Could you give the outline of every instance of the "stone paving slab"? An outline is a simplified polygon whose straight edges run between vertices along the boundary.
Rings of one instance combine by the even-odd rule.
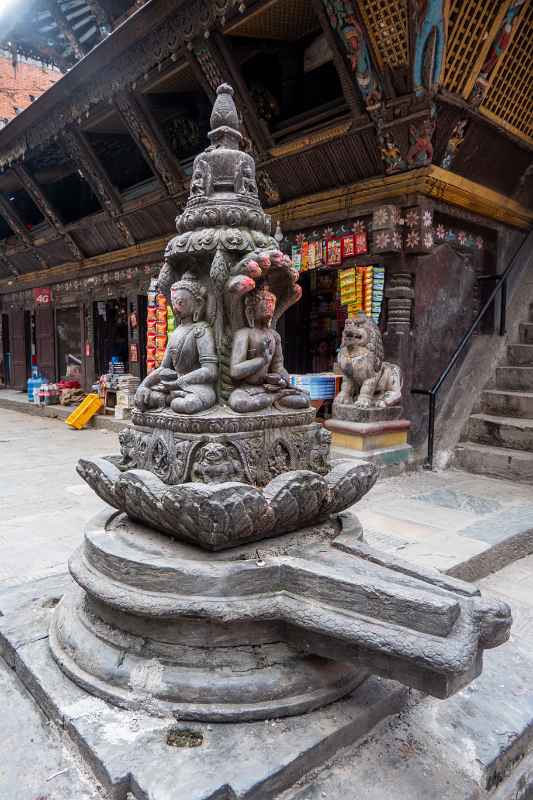
[[[446,472],[419,472],[381,481],[354,509],[362,523],[366,539],[377,546],[379,541],[385,541],[384,548],[390,552],[401,551],[402,557],[416,564],[434,567],[466,580],[477,580],[533,552],[533,492],[530,486],[450,470]]]
[[[2,718],[0,749],[2,756],[0,760],[0,799],[5,800],[105,800],[107,794],[95,784],[94,777],[86,772],[75,752],[63,740],[56,729],[40,711],[33,699],[24,689],[13,671],[2,665],[0,660],[0,691]]]

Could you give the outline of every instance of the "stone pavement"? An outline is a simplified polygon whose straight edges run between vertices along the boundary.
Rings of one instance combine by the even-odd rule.
[[[479,577],[532,550],[533,494],[530,487],[454,471],[443,473],[415,472],[380,481],[356,508],[368,541],[425,567],[432,566],[466,577]],[[67,559],[82,539],[83,527],[90,517],[105,506],[78,477],[74,469],[78,457],[117,452],[116,434],[99,428],[73,432],[62,421],[31,416],[0,407],[0,589],[32,580],[65,573]],[[94,784],[89,788],[79,766],[56,731],[51,729],[8,667],[0,659],[0,693],[2,709],[9,708],[0,742],[0,800],[60,800],[104,797]],[[353,791],[365,769],[364,759],[372,757],[366,766],[369,776],[378,753],[352,747],[347,762],[335,761],[314,782],[303,784],[290,796],[302,800],[326,797],[374,800],[390,797],[406,800],[419,796],[409,792],[409,780],[413,780],[419,763],[433,790],[440,776],[431,758],[414,758],[421,746],[409,739],[416,723],[423,729],[428,723],[418,713],[436,720],[439,701],[429,701],[384,724],[389,736],[380,743],[379,768],[398,783],[398,790],[356,795]],[[512,640],[527,635],[529,614],[533,614],[533,555],[508,566],[481,582],[486,590],[504,595],[520,608]],[[439,797],[462,800],[463,795],[455,793],[453,771],[445,772],[451,788]],[[491,675],[497,680],[497,670],[473,685],[494,692]],[[494,664],[505,655],[505,647],[486,655],[487,664]],[[523,680],[510,688],[520,698],[527,688]],[[460,707],[469,689],[450,701]],[[24,771],[23,762],[32,767]],[[529,651],[533,651],[530,634]],[[402,725],[407,733],[401,737]]]

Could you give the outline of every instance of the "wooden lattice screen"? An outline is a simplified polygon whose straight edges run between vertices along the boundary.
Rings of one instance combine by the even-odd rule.
[[[445,87],[451,92],[463,94],[476,65],[480,60],[481,54],[488,41],[489,35],[503,14],[505,4],[494,0],[450,0],[449,13],[447,49],[444,82]]]
[[[530,3],[508,48],[502,57],[481,109],[488,113],[505,127],[533,143],[533,3]]]
[[[319,25],[311,0],[276,0],[247,15],[244,20],[239,20],[225,29],[226,34],[274,40],[294,41],[318,29]]]
[[[358,5],[370,37],[374,45],[374,49],[382,65],[387,65],[391,67],[398,67],[408,63],[407,7],[407,0],[359,0]]]

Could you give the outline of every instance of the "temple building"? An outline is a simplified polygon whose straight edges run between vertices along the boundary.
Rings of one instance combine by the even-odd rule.
[[[133,3],[129,0],[22,0],[6,11],[1,43],[19,72],[27,62],[45,64],[49,87],[26,107],[7,116],[0,134],[0,379],[7,387],[23,389],[35,362],[50,381],[64,377],[69,361],[78,365],[81,384],[90,387],[114,357],[141,380],[155,363],[166,332],[150,326],[149,296],[192,185],[194,157],[206,147],[212,103],[219,84],[233,85],[245,150],[254,155],[261,203],[272,219],[272,233],[300,273],[302,299],[281,321],[286,367],[293,376],[329,376],[334,368],[345,319],[362,311],[380,326],[387,359],[402,366],[404,411],[411,422],[411,444],[425,452],[429,417],[440,421],[442,449],[456,445],[481,392],[496,371],[506,334],[516,330],[522,344],[533,343],[533,327],[525,304],[533,219],[533,1],[447,0],[157,0]],[[508,277],[443,380],[435,415],[424,393],[436,385],[506,269]],[[493,397],[492,415],[502,414],[506,400]]]

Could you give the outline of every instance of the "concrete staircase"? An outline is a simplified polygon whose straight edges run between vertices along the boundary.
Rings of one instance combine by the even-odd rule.
[[[481,411],[470,416],[464,432],[464,440],[456,448],[456,464],[468,471],[523,482],[533,482],[533,304],[529,312],[529,321],[519,325],[519,344],[508,345],[506,363],[496,369],[495,388],[485,389],[481,395]]]

